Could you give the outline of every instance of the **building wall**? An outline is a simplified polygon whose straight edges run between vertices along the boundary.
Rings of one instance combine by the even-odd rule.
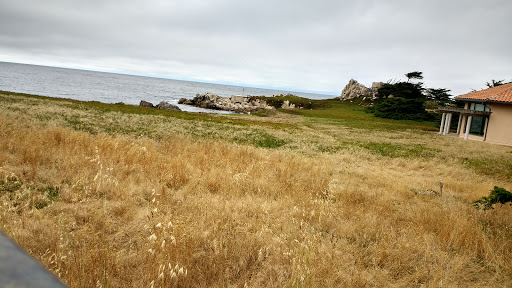
[[[489,104],[492,113],[489,119],[489,125],[488,125],[486,141],[491,143],[507,145],[512,146],[512,105],[504,104]]]

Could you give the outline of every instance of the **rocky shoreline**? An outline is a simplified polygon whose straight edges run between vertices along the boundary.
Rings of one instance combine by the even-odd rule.
[[[262,110],[275,110],[276,108],[287,109],[293,109],[297,108],[301,109],[311,106],[311,102],[305,104],[303,103],[292,103],[288,100],[278,99],[281,97],[294,96],[290,94],[286,95],[273,95],[274,98],[266,98],[268,101],[264,99],[264,96],[244,96],[234,95],[228,98],[226,97],[222,97],[212,93],[207,93],[203,94],[197,94],[193,99],[181,98],[177,104],[188,105],[205,109],[218,110],[244,114],[248,114]],[[139,106],[144,107],[160,109],[164,110],[181,111],[181,109],[177,106],[164,101],[160,102],[157,106],[147,101],[141,100]]]
[[[258,98],[246,96],[232,96],[229,98],[221,97],[215,94],[209,93],[203,94],[198,94],[192,99],[181,98],[178,103],[179,104],[190,105],[202,108],[208,109],[230,111],[237,113],[250,114],[251,112],[255,112],[262,109],[269,110],[274,110],[275,107],[268,105],[266,101]]]

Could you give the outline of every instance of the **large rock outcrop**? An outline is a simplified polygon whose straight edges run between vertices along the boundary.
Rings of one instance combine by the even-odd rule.
[[[164,101],[163,101],[156,105],[157,110],[158,109],[166,110],[177,111],[181,111],[181,109],[177,106]]]
[[[191,105],[202,108],[218,110],[230,111],[238,113],[248,113],[257,111],[261,109],[266,109],[271,110],[275,108],[267,104],[264,100],[252,97],[237,96],[233,96],[229,98],[221,97],[215,94],[209,93],[204,94],[198,94],[192,99],[181,98],[177,104],[184,104]]]
[[[161,102],[157,105],[156,106],[149,102],[142,100],[141,99],[139,106],[144,107],[151,108],[155,108],[165,110],[177,111],[181,111],[181,109],[177,106],[164,101]]]
[[[155,107],[152,103],[142,100],[141,99],[139,106],[144,107],[151,108],[155,108]]]
[[[352,78],[346,86],[345,86],[339,99],[343,101],[357,99],[374,101],[376,99],[378,90],[383,84],[382,82],[373,82],[371,88],[367,87],[353,79]]]

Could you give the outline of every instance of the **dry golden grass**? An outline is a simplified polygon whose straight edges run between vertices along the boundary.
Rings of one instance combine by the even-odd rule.
[[[0,228],[71,287],[346,287],[381,286],[476,287],[512,287],[512,208],[503,206],[489,212],[471,208],[471,202],[487,194],[494,185],[512,188],[507,171],[490,176],[453,158],[462,157],[501,159],[508,164],[511,148],[470,141],[465,142],[424,132],[406,131],[370,131],[349,129],[340,125],[302,123],[302,118],[286,118],[291,128],[240,126],[214,122],[182,120],[150,115],[132,115],[71,109],[65,105],[41,100],[27,100],[20,97],[16,103],[4,103],[0,110]],[[250,140],[258,131],[286,141],[279,149],[257,148]],[[83,132],[64,121],[63,115],[79,115],[81,123],[89,123],[96,131]],[[421,195],[423,191],[438,190],[439,181],[445,182],[444,196]],[[428,148],[426,154],[399,150],[408,145]],[[393,154],[371,143],[389,142]]]

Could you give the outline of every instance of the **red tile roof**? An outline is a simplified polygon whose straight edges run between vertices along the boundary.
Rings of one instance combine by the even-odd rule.
[[[456,99],[465,100],[474,100],[494,102],[499,102],[508,103],[512,104],[512,83],[508,83],[503,85],[469,93],[461,95],[455,97]]]

